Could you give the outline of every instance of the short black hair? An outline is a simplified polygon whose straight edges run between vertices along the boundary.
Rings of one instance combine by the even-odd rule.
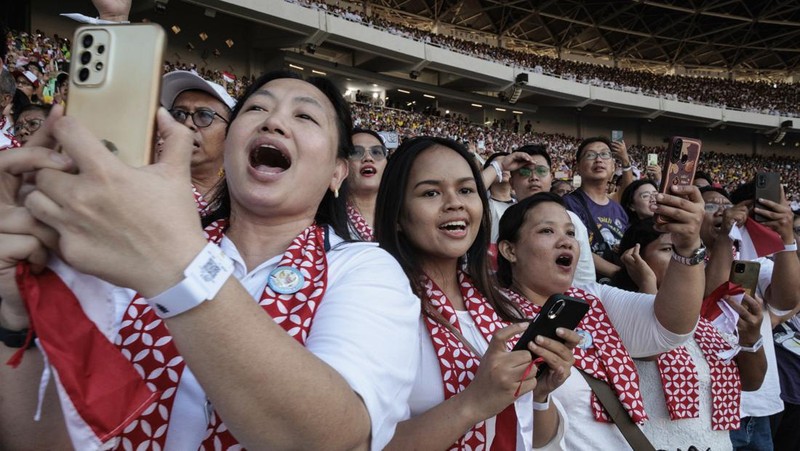
[[[620,257],[623,253],[639,244],[640,246],[640,254],[643,254],[646,246],[655,241],[664,233],[655,230],[653,218],[646,218],[631,225],[625,232],[619,244],[618,254]],[[639,288],[633,280],[627,270],[626,266],[622,265],[621,270],[614,275],[611,282],[613,286],[630,291],[639,291]]]
[[[583,140],[579,145],[577,150],[575,159],[576,163],[580,161],[583,151],[587,146],[593,143],[597,142],[601,142],[608,146],[610,150],[612,145],[610,138],[605,137],[601,136],[595,137],[590,137]]]
[[[711,186],[707,186],[699,189],[701,195],[708,192],[714,192],[719,194],[725,197],[726,199],[731,200],[731,195],[724,188]]]
[[[632,182],[625,188],[620,199],[620,203],[627,214],[629,219],[629,225],[639,221],[639,217],[632,208],[635,193],[637,189],[644,185],[649,184],[653,186],[658,191],[658,187],[655,182],[649,179],[640,179]]]
[[[548,151],[546,145],[542,144],[528,144],[522,146],[514,151],[518,152],[522,152],[532,156],[535,155],[539,155],[543,157],[547,161],[548,166],[552,168],[552,161]]]
[[[753,179],[745,183],[738,186],[731,194],[729,198],[732,203],[737,204],[744,201],[754,199],[756,194],[756,186],[755,177]]]

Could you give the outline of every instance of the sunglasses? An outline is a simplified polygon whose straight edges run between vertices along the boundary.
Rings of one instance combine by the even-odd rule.
[[[193,112],[186,111],[181,109],[173,109],[169,111],[173,118],[180,123],[184,123],[188,117],[192,117],[192,121],[198,128],[204,128],[210,126],[216,117],[222,119],[227,125],[228,121],[215,111],[208,109],[199,109]]]
[[[731,208],[734,206],[731,204],[725,204],[709,203],[705,203],[704,208],[705,212],[713,214],[720,210],[726,210]]]
[[[547,176],[550,172],[550,167],[541,165],[537,165],[533,167],[522,167],[515,171],[519,176],[526,178],[530,177],[534,172],[539,178]]]
[[[387,156],[388,152],[385,146],[379,145],[372,146],[368,148],[359,145],[355,145],[348,151],[348,158],[352,160],[361,160],[368,151],[371,158],[376,161],[380,161],[384,160]]]

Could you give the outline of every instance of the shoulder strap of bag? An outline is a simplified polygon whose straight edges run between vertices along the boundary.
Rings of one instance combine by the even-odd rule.
[[[624,437],[633,450],[638,451],[655,451],[654,447],[641,430],[632,420],[622,405],[618,398],[613,392],[609,385],[601,381],[590,376],[582,370],[579,371],[584,378]]]
[[[588,205],[582,194],[576,191],[575,192],[568,194],[575,197],[581,204],[583,208],[590,223],[590,227],[593,234],[605,243],[605,239],[601,233],[588,207]]]

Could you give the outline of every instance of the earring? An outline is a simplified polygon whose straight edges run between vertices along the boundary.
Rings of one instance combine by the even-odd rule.
[[[333,192],[334,192],[334,197],[338,199],[339,195],[339,191],[337,187]]]
[[[218,172],[218,178],[223,178],[225,174],[225,172],[224,167],[221,167]]]

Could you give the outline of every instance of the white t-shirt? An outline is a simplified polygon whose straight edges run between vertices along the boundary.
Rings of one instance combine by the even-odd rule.
[[[632,357],[646,357],[662,353],[682,345],[693,336],[694,331],[681,335],[672,333],[663,327],[655,317],[654,304],[655,295],[630,292],[614,287],[593,283],[578,287],[600,299],[623,343]],[[550,397],[566,410],[566,420],[565,449],[572,450],[606,449],[611,450],[631,449],[614,423],[602,423],[595,420],[591,406],[591,398],[592,390],[584,378],[577,370],[573,370],[565,383],[553,392]]]
[[[327,252],[328,268],[328,281],[325,295],[316,313],[305,347],[337,371],[363,400],[371,419],[371,449],[381,449],[391,440],[397,423],[409,416],[408,399],[418,364],[420,302],[412,292],[406,276],[396,261],[373,243],[343,243],[339,237],[331,233],[331,250]],[[164,449],[197,451],[206,431],[205,394],[187,366],[179,384]],[[132,290],[115,287],[76,271],[60,262],[54,262],[53,268],[82,302],[88,295],[104,306],[88,314],[95,321],[113,318],[113,324],[98,324],[108,337],[116,335],[124,312],[133,296]],[[221,249],[234,261],[234,275],[254,298],[260,298],[270,272],[279,262],[282,256],[276,256],[246,274],[244,262],[232,241],[225,237],[220,244]]]
[[[768,416],[780,412],[785,408],[780,396],[781,392],[770,317],[766,306],[763,310],[762,324],[760,329],[767,363],[767,368],[763,382],[759,390],[742,392],[741,414],[742,418],[751,416],[758,417]],[[757,291],[762,298],[772,281],[774,262],[766,258],[762,257],[754,260],[761,263]]]
[[[699,418],[688,418],[675,421],[671,420],[668,412],[660,373],[656,361],[635,360],[639,373],[641,390],[649,420],[642,426],[642,430],[656,449],[687,449],[691,446],[704,450],[709,448],[715,451],[724,451],[733,449],[729,432],[712,430],[712,406],[710,369],[703,353],[694,339],[690,339],[685,346],[696,366],[699,385]]]
[[[579,245],[579,257],[573,280],[573,285],[577,286],[582,285],[587,285],[596,281],[596,270],[592,255],[591,248],[589,241],[588,231],[585,225],[580,219],[578,215],[568,209],[567,211],[575,228],[575,237]]]

